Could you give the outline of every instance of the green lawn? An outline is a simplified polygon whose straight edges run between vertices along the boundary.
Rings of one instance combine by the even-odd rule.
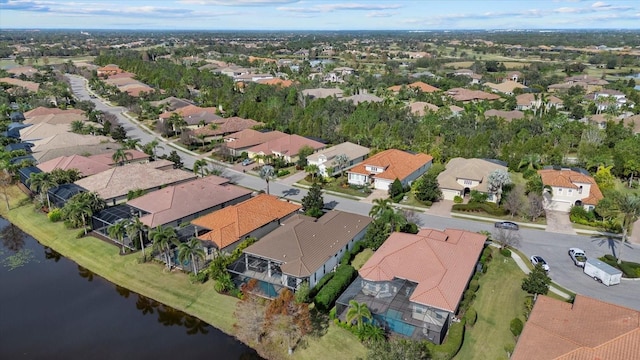
[[[229,334],[233,334],[234,317],[233,313],[237,299],[219,294],[215,291],[212,281],[202,284],[191,284],[186,275],[178,271],[169,273],[158,263],[138,264],[138,254],[120,256],[118,247],[92,237],[76,239],[77,230],[68,230],[60,223],[51,223],[44,214],[36,212],[30,203],[20,206],[26,197],[14,187],[10,189],[12,210],[7,212],[3,203],[0,209],[0,214],[38,240],[42,244],[53,249],[84,267],[114,283],[194,316]],[[330,326],[322,337],[308,337],[304,345],[294,352],[293,359],[316,359],[320,358],[343,359],[352,359],[365,354],[366,350],[355,336],[336,326]]]
[[[331,191],[344,194],[357,199],[366,197],[370,194],[368,194],[359,189],[355,189],[350,187],[343,187],[339,185],[341,178],[339,178],[334,181],[330,183],[326,183],[322,184],[322,188],[327,191]],[[301,179],[303,180],[298,181],[298,184],[305,186],[310,186],[313,184],[305,179]]]
[[[351,265],[355,268],[353,269],[359,270],[373,254],[373,250],[369,248],[365,248],[364,250],[355,256],[351,263]]]
[[[480,278],[480,287],[472,307],[476,309],[478,314],[478,320],[473,327],[467,329],[462,348],[455,358],[460,360],[479,359],[508,359],[504,347],[509,344],[515,344],[514,338],[510,331],[510,321],[516,317],[520,317],[524,322],[523,313],[526,294],[520,287],[524,274],[511,258],[506,258],[499,254],[498,249],[493,249],[494,258],[488,265],[488,272]]]

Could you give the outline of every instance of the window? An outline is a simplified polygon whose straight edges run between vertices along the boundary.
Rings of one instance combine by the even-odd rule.
[[[472,181],[470,180],[465,180],[463,181],[464,185],[472,185]]]
[[[582,194],[583,186],[580,186],[578,190],[578,194]]]
[[[557,193],[560,194],[562,194],[562,188],[558,188],[558,189]]]
[[[568,195],[572,195],[572,191],[574,191],[572,189],[568,189]]]

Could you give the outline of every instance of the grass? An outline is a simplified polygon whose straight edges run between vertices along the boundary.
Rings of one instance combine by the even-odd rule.
[[[339,178],[334,181],[327,183],[322,184],[322,188],[325,190],[343,194],[353,197],[357,199],[363,198],[369,196],[361,190],[348,187],[344,187],[340,186],[341,178]],[[301,185],[306,186],[310,186],[313,184],[305,178],[297,182]]]
[[[524,274],[518,267],[513,259],[503,257],[497,249],[493,249],[493,259],[488,265],[488,271],[479,280],[480,286],[475,300],[471,306],[478,312],[478,320],[473,327],[467,329],[462,348],[455,358],[460,360],[477,359],[508,359],[504,347],[510,344],[515,344],[514,338],[510,331],[510,321],[516,317],[523,319],[524,302],[527,295],[520,287]]]
[[[373,254],[373,250],[369,248],[365,248],[364,250],[355,256],[351,263],[351,265],[355,268],[353,269],[359,270]]]
[[[76,238],[77,230],[66,229],[62,223],[51,223],[44,214],[36,212],[26,197],[15,186],[9,189],[11,200],[11,210],[7,211],[4,205],[0,207],[0,214],[14,224],[35,238],[43,245],[51,248],[80,265],[116,284],[196,317],[233,336],[235,322],[233,314],[237,302],[235,298],[218,294],[214,289],[214,283],[210,281],[204,284],[191,284],[187,275],[176,271],[169,273],[158,263],[138,263],[138,254],[120,256],[118,247],[92,237]],[[315,359],[319,358],[352,359],[365,354],[366,350],[356,337],[336,326],[329,326],[321,337],[307,337],[304,345],[295,351],[292,359]]]

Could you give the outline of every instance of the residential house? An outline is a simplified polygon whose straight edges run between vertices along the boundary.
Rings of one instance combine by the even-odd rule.
[[[420,91],[424,93],[431,93],[435,92],[440,91],[440,89],[428,84],[421,81],[417,81],[407,85],[400,85],[392,86],[388,88],[387,89],[395,93],[397,93],[404,87],[407,89],[414,89]]]
[[[343,98],[343,90],[336,88],[317,88],[313,89],[306,89],[301,91],[304,96],[308,96],[312,99],[331,97],[339,98]]]
[[[35,82],[30,81],[26,81],[15,78],[5,77],[1,78],[0,79],[0,84],[6,84],[11,85],[15,87],[22,88],[26,89],[28,92],[32,92],[34,93],[38,91],[39,89],[40,84]]]
[[[593,359],[622,360],[638,359],[640,355],[640,311],[616,305],[578,294],[572,303],[554,299],[544,295],[539,295],[529,316],[511,357],[512,360],[538,360]]]
[[[457,69],[453,71],[452,75],[455,76],[465,76],[471,78],[471,84],[479,84],[482,78],[482,75],[478,74],[474,74],[476,73],[472,70],[468,69]]]
[[[278,78],[273,78],[269,79],[261,79],[257,81],[257,83],[267,85],[273,86],[277,86],[285,88],[291,87],[295,83],[291,80]]]
[[[44,162],[63,156],[70,156],[78,154],[85,156],[89,156],[97,154],[110,153],[119,148],[118,143],[108,142],[103,143],[71,146],[58,148],[46,149],[33,154],[38,162]]]
[[[150,105],[159,108],[161,108],[167,111],[174,111],[178,109],[183,108],[190,105],[194,105],[193,103],[187,100],[172,96],[162,100],[149,102]]]
[[[260,162],[264,161],[258,157],[263,156],[272,156],[284,159],[287,163],[291,163],[297,161],[299,151],[304,147],[308,147],[312,148],[314,152],[321,149],[325,149],[326,145],[320,142],[297,135],[293,134],[293,135],[282,136],[255,146],[247,150],[248,154],[250,158],[256,158]]]
[[[357,278],[340,297],[336,303],[336,313],[340,319],[345,319],[350,300],[365,304],[372,314],[374,321],[385,329],[398,335],[414,339],[427,339],[436,344],[441,344],[445,338],[466,288],[474,273],[481,253],[485,245],[486,236],[473,232],[455,229],[438,230],[432,229],[422,229],[416,234],[394,232],[360,269]]]
[[[57,108],[52,108],[44,107],[40,106],[24,113],[24,117],[27,119],[45,115],[68,114],[84,114],[84,111],[80,109],[67,109],[65,110]]]
[[[627,102],[626,95],[618,90],[605,89],[603,90],[597,91],[592,94],[594,102],[596,103],[597,109],[599,111],[607,111],[611,107],[617,109],[622,108]]]
[[[506,74],[506,79],[510,81],[516,82],[520,82],[521,79],[524,80],[523,75],[520,71],[512,71]]]
[[[634,134],[640,134],[640,115],[632,115],[634,116],[627,117],[623,119],[624,124],[631,129]]]
[[[479,90],[471,90],[463,88],[452,88],[445,93],[456,101],[467,102],[474,102],[484,100],[495,100],[500,99],[500,96],[495,94],[489,93]]]
[[[229,179],[211,175],[190,181],[166,187],[128,201],[127,204],[139,212],[145,214],[140,217],[141,222],[150,228],[161,226],[177,227],[212,212],[241,202],[251,198],[251,191],[234,185],[229,184]]]
[[[112,143],[115,148],[116,146],[112,139],[108,137],[102,136],[84,135],[67,132],[65,133],[57,134],[49,137],[33,141],[30,142],[34,144],[32,148],[34,155],[40,161],[46,161],[41,159],[35,153],[43,153],[53,149],[68,148],[73,149],[85,145],[94,145],[102,143]],[[76,152],[71,153],[75,154]]]
[[[323,177],[334,176],[350,168],[356,164],[362,162],[368,155],[371,149],[349,142],[345,142],[319,151],[307,157],[307,163],[310,165],[314,165],[318,166],[319,172]],[[346,155],[349,161],[344,166],[341,170],[335,160],[337,155]]]
[[[532,93],[524,93],[526,94],[521,94],[516,97],[517,106],[516,109],[521,111],[528,110],[537,110],[543,106],[543,99],[544,101],[544,107],[548,110],[554,107],[557,109],[563,109],[563,101],[557,97],[551,95],[547,97],[545,94],[536,95]]]
[[[44,123],[39,123],[35,125],[26,127],[19,130],[19,138],[23,141],[33,141],[49,137],[60,134],[67,133],[71,130],[70,124],[66,124],[54,125],[46,122]]]
[[[130,191],[142,190],[146,192],[154,191],[167,186],[177,184],[195,179],[196,175],[191,172],[173,168],[173,163],[167,160],[159,160],[143,164],[137,163],[113,167],[108,170],[86,177],[75,182],[75,184],[80,186],[90,192],[95,192],[103,198],[108,205],[114,205],[127,200],[127,196]]]
[[[348,183],[361,186],[366,186],[373,184],[374,189],[384,190],[388,190],[395,179],[399,179],[405,187],[413,181],[426,172],[432,164],[433,157],[424,153],[413,154],[395,149],[389,149],[376,154],[370,157],[363,162],[348,170]]]
[[[243,152],[247,152],[249,148],[288,135],[279,131],[272,131],[264,132],[255,130],[249,128],[224,136],[224,144],[232,156],[240,156]]]
[[[267,73],[263,74],[253,73],[249,73],[240,75],[234,77],[234,81],[237,82],[245,82],[243,83],[252,82],[258,82],[264,80],[269,80],[274,79],[273,75]]]
[[[439,110],[439,107],[433,104],[425,102],[414,102],[408,105],[411,113],[418,116],[423,116],[425,115],[427,111],[436,112]]]
[[[124,71],[118,67],[120,66],[113,64],[108,64],[107,66],[101,67],[97,69],[97,76],[100,77],[108,77],[110,76],[119,74],[123,72]]]
[[[179,108],[173,111],[165,112],[159,115],[159,122],[164,123],[174,114],[179,115],[187,123],[186,127],[190,129],[195,129],[209,124],[222,122],[223,120],[217,113],[217,107],[211,107],[203,108],[192,104]]]
[[[508,95],[513,95],[516,89],[527,89],[527,87],[515,81],[508,80],[497,84],[489,82],[485,83],[484,86],[488,87],[494,92],[502,93]]]
[[[582,206],[587,210],[592,210],[603,197],[602,193],[593,177],[583,170],[579,171],[564,168],[559,170],[553,169],[546,169],[538,170],[538,173],[541,177],[544,186],[550,188],[545,190],[545,207],[550,210],[564,211],[567,212],[574,206]]]
[[[486,118],[488,118],[493,116],[501,118],[509,122],[510,122],[517,119],[523,119],[525,115],[524,113],[518,110],[507,111],[505,110],[499,110],[491,109],[486,111],[485,112],[484,114]]]
[[[27,77],[33,77],[36,73],[40,72],[37,69],[31,66],[18,66],[6,70],[11,76],[18,77],[21,75],[23,75]]]
[[[124,149],[126,159],[123,164],[144,163],[149,162],[150,156],[147,154],[141,151],[133,149]],[[107,165],[111,166],[120,165],[113,161],[113,156],[116,151],[109,151],[87,156],[92,160],[100,162]]]
[[[358,95],[353,95],[348,97],[344,97],[340,100],[348,101],[352,102],[355,105],[357,105],[364,102],[381,102],[385,99],[383,99],[377,96],[369,94],[356,94]]]
[[[274,196],[266,194],[261,194],[243,202],[229,206],[191,221],[197,232],[200,240],[204,241],[207,247],[220,252],[232,252],[240,241],[250,237],[259,239],[280,226],[282,222],[300,210],[300,205],[281,200]]]
[[[252,119],[246,119],[238,117],[231,117],[229,118],[222,118],[217,122],[208,126],[197,128],[190,133],[191,137],[196,141],[203,139],[206,141],[216,140],[226,135],[236,133],[240,131],[264,125],[263,123]]]
[[[67,112],[66,113],[48,114],[50,115],[33,116],[27,117],[24,121],[25,124],[30,124],[35,125],[45,123],[52,125],[68,125],[76,121],[80,121],[84,122],[87,121],[87,117],[83,113]]]
[[[468,196],[472,190],[475,190],[488,195],[488,201],[496,202],[497,198],[494,192],[489,188],[488,177],[493,171],[500,170],[508,171],[507,167],[497,161],[473,158],[469,159],[458,157],[450,160],[446,165],[445,170],[438,174],[437,179],[444,200],[454,200],[455,196],[463,197]]]
[[[71,156],[63,156],[43,162],[37,165],[38,168],[44,172],[50,172],[57,169],[64,170],[76,169],[83,177],[94,175],[104,171],[109,170],[111,166],[102,162],[90,159],[92,158],[79,155],[73,155]]]
[[[262,296],[273,298],[277,296],[280,289],[287,288],[296,291],[304,281],[312,288],[327,274],[333,271],[337,267],[345,253],[353,248],[354,244],[363,238],[367,228],[372,220],[371,217],[333,210],[328,212],[318,219],[299,214],[293,216],[285,221],[283,225],[277,228],[243,251],[244,256],[231,266],[230,272],[238,275],[241,281],[246,281],[250,279],[257,279],[259,283],[258,289]]]

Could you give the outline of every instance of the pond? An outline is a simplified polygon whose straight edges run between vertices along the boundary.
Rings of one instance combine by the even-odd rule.
[[[256,352],[242,343],[205,323],[186,314],[115,285],[81,267],[50,249],[43,246],[0,217],[0,283],[2,287],[0,299],[0,359],[164,359],[169,358],[192,359],[210,358],[215,359],[260,359]]]

